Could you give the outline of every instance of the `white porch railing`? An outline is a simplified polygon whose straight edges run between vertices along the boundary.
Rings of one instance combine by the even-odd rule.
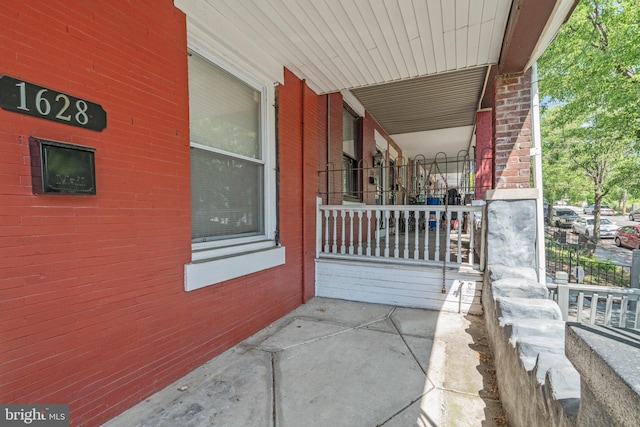
[[[550,292],[550,298],[558,303],[564,320],[574,321],[584,323],[640,329],[640,305],[638,301],[640,297],[640,289],[634,288],[625,288],[567,283],[567,274],[560,272],[557,278],[557,283],[547,283],[546,285]]]
[[[444,262],[451,267],[466,265],[479,271],[484,255],[484,241],[481,237],[483,220],[483,206],[405,205],[323,205],[318,201],[317,209],[316,246],[317,257],[374,259],[404,263],[435,264],[441,266]]]

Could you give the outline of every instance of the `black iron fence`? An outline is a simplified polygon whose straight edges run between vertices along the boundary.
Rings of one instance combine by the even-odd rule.
[[[545,234],[546,263],[546,274],[555,278],[558,271],[565,271],[569,276],[569,281],[573,283],[580,283],[604,286],[612,286],[629,287],[631,283],[631,266],[617,265],[610,260],[603,261],[594,258],[596,244],[583,236],[579,238],[571,238],[569,233],[557,232],[553,234]]]

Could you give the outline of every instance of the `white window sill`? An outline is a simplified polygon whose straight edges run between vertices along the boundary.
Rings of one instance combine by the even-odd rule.
[[[196,260],[196,254],[193,255],[194,261],[185,265],[184,276],[185,291],[191,291],[250,274],[285,264],[285,248],[282,246],[274,246],[271,241],[269,247],[257,247],[250,244],[251,250],[247,251],[229,254],[220,257],[203,259]]]

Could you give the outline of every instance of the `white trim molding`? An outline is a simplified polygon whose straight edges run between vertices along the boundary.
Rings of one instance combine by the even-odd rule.
[[[197,262],[193,262],[185,265],[184,274],[184,283],[185,291],[191,291],[264,270],[285,264],[286,255],[285,248],[281,246],[274,247],[240,254],[236,256],[213,259]]]
[[[359,100],[348,90],[342,90],[341,92],[344,102],[360,117],[364,117],[365,113],[365,108]]]

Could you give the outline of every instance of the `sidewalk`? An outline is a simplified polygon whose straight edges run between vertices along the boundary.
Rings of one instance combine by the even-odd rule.
[[[377,426],[393,427],[416,426],[506,426],[491,373],[493,368],[482,317],[319,298],[315,298],[288,315],[107,423],[107,427],[151,426],[155,427],[218,426],[336,427]]]

